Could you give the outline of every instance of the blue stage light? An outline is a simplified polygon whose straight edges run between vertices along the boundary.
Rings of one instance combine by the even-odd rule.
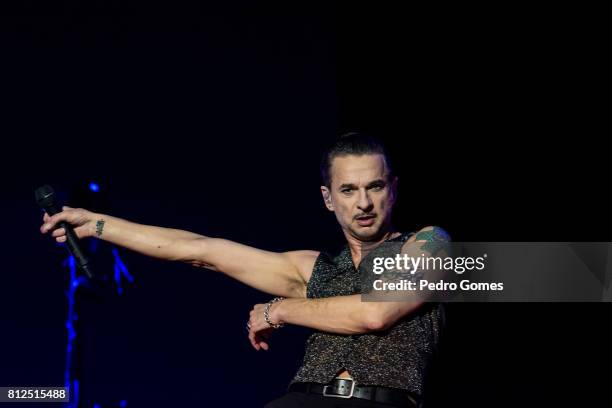
[[[90,190],[94,192],[98,192],[100,188],[98,184],[94,182],[90,182],[89,187]]]

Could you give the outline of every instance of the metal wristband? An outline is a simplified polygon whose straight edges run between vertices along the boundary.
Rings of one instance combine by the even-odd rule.
[[[264,318],[267,324],[269,324],[272,328],[276,329],[280,328],[284,326],[285,325],[281,323],[277,324],[272,323],[272,322],[269,315],[270,309],[272,304],[283,300],[286,299],[283,297],[277,297],[266,303],[264,310]]]

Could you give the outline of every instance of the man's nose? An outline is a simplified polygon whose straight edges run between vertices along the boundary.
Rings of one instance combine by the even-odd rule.
[[[362,190],[359,195],[359,199],[357,205],[360,210],[364,212],[368,212],[371,211],[373,207],[373,203],[367,191],[363,190]]]

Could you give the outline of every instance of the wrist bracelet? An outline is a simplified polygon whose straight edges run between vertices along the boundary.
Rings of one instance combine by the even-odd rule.
[[[280,328],[284,326],[284,324],[280,323],[276,324],[272,323],[272,322],[269,315],[270,309],[272,304],[283,300],[286,299],[283,297],[277,297],[266,303],[264,311],[264,318],[267,324],[269,324],[272,328],[276,329]]]

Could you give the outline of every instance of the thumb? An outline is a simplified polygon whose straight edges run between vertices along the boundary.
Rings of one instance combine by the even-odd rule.
[[[68,206],[64,206],[63,205],[62,210],[66,210],[71,209],[73,208]]]

